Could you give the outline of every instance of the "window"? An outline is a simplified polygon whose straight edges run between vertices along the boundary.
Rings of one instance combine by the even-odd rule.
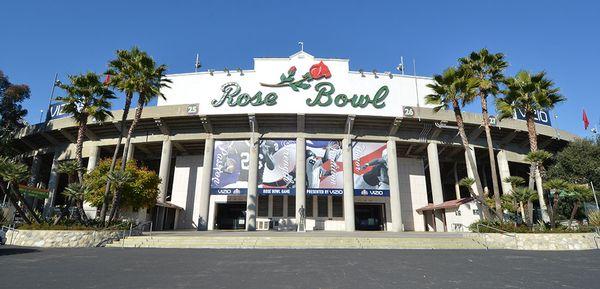
[[[326,196],[319,196],[318,195],[317,200],[318,217],[328,217],[328,197]]]
[[[283,217],[283,196],[274,196],[272,197],[273,207],[272,216],[275,217]]]
[[[332,209],[333,217],[343,217],[343,197],[341,196],[333,196],[332,199],[332,204],[333,208]]]
[[[259,195],[258,198],[258,205],[257,216],[260,217],[268,217],[268,196],[264,195]]]
[[[288,200],[287,202],[288,206],[287,217],[295,217],[296,215],[295,196],[288,196],[287,199]]]
[[[306,198],[306,206],[305,211],[306,217],[313,217],[313,196],[311,195],[307,195]]]

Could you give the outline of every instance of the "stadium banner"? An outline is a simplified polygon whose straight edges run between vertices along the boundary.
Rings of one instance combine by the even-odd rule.
[[[342,149],[341,141],[335,140],[306,140],[305,156],[306,174],[306,195],[343,195],[343,166]]]
[[[387,156],[387,144],[374,142],[352,142],[353,162],[354,190],[354,196],[389,196],[389,184]]]
[[[215,140],[213,156],[210,193],[213,195],[243,195],[247,194],[248,184],[248,177],[250,154],[250,142],[247,140]]]
[[[550,114],[548,110],[536,110],[535,113],[534,122],[543,125],[552,126]],[[527,119],[525,111],[521,110],[522,109],[517,108],[514,113],[514,118],[517,119],[521,120],[525,120]]]
[[[66,105],[63,103],[55,103],[50,105],[46,114],[46,121],[62,118],[71,116],[71,114],[65,113],[63,111],[63,107]]]
[[[295,176],[296,170],[296,140],[261,140],[259,145],[258,168],[258,194],[263,195],[295,195],[296,180]]]

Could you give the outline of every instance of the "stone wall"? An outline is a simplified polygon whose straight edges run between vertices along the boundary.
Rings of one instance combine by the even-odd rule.
[[[67,230],[21,230],[11,231],[13,230],[7,232],[6,239],[6,244],[9,245],[39,247],[94,247],[103,240],[112,237],[118,237],[120,232],[116,231],[89,231]]]
[[[483,245],[487,245],[491,249],[507,249],[530,250],[581,250],[598,249],[597,245],[600,245],[600,236],[594,233],[564,233],[553,234],[549,233],[539,234],[513,234],[509,235],[494,233],[486,233],[484,234],[475,234],[475,239]]]

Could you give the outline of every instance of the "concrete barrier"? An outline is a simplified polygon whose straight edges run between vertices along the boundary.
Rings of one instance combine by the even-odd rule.
[[[7,237],[6,244],[9,245],[39,247],[94,247],[103,240],[113,237],[119,237],[119,231],[104,231],[70,230],[11,230],[7,232],[6,239]]]
[[[600,235],[593,233],[567,233],[513,234],[483,233],[476,236],[477,240],[491,249],[507,249],[530,250],[584,250],[597,249],[600,241]]]

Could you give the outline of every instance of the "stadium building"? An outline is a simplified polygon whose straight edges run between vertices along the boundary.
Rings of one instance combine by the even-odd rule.
[[[140,220],[152,220],[158,230],[183,229],[212,230],[309,230],[460,231],[481,217],[481,208],[471,198],[468,190],[458,185],[459,180],[478,170],[484,189],[492,195],[492,180],[481,114],[464,112],[464,119],[472,150],[465,152],[461,146],[453,113],[449,111],[436,112],[425,101],[432,78],[373,71],[350,71],[348,59],[320,59],[302,51],[286,58],[254,58],[254,70],[233,69],[167,75],[173,84],[163,91],[166,99],[159,99],[157,105],[145,108],[132,140],[131,158],[158,173],[161,179],[160,194],[155,207],[122,214]],[[36,204],[47,211],[66,201],[60,193],[66,185],[67,177],[57,172],[57,163],[74,157],[77,127],[73,119],[60,113],[60,107],[52,107],[50,119],[44,123],[27,127],[19,135],[19,147],[33,172],[29,185],[48,189],[47,199]],[[517,111],[514,119],[491,120],[499,183],[503,194],[510,194],[511,184],[501,181],[512,174],[528,178],[529,166],[523,159],[529,148],[526,125]],[[82,152],[89,170],[93,169],[100,159],[111,157],[118,139],[122,111],[116,110],[112,119],[103,123],[90,122]],[[548,112],[539,112],[537,129],[540,148],[554,153],[577,136],[552,127]],[[464,161],[467,152],[475,156],[477,166],[469,169]],[[87,206],[87,213],[94,216],[98,209]]]

